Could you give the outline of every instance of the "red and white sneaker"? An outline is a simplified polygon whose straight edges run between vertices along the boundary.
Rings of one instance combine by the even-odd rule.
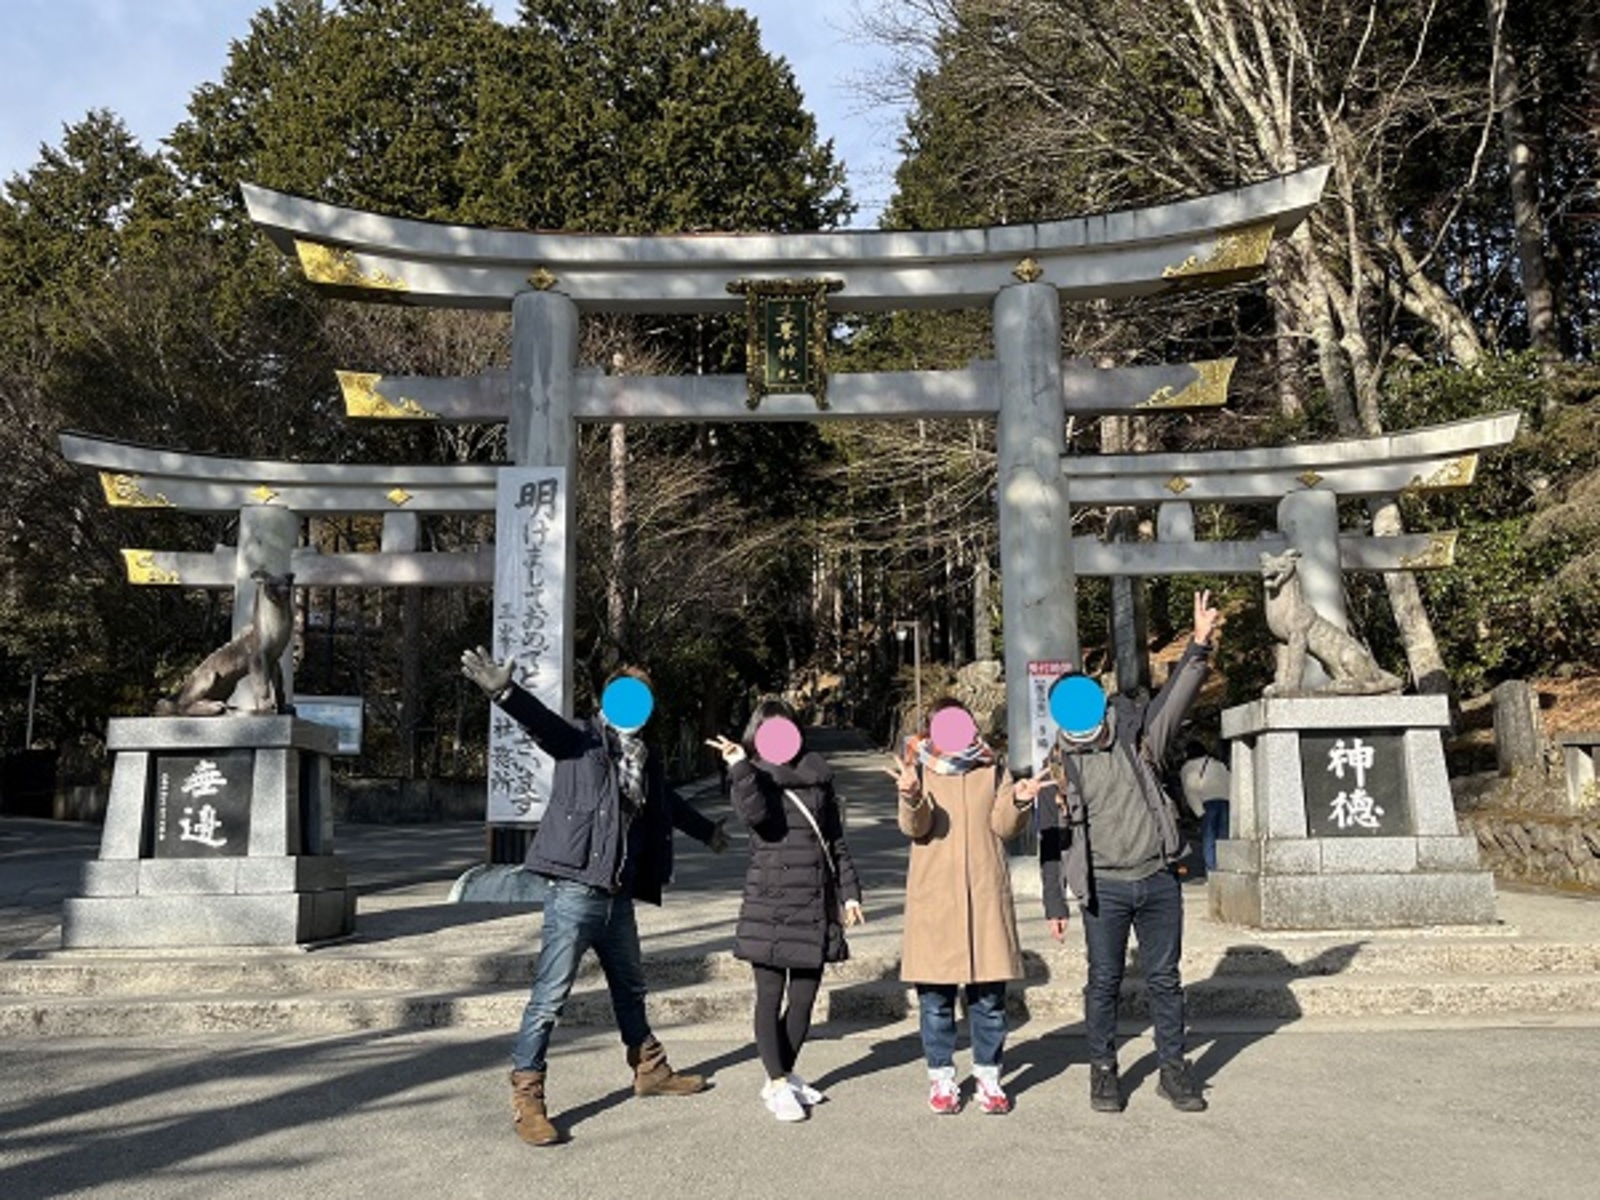
[[[995,1115],[1004,1115],[1011,1111],[1011,1102],[998,1081],[998,1071],[992,1068],[987,1071],[979,1067],[975,1072],[975,1097],[981,1111],[986,1114]]]
[[[961,1095],[954,1078],[953,1069],[947,1072],[930,1073],[930,1088],[928,1104],[933,1113],[943,1115],[953,1115],[961,1110]]]

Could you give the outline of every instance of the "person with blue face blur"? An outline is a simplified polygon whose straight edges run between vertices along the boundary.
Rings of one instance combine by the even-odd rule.
[[[721,824],[702,816],[668,785],[659,755],[652,754],[641,735],[655,705],[647,674],[629,667],[614,673],[601,693],[601,711],[595,718],[570,720],[554,712],[514,680],[512,662],[497,663],[482,647],[462,653],[462,670],[555,761],[549,803],[528,850],[524,868],[543,877],[546,887],[540,949],[531,993],[512,1052],[512,1108],[517,1136],[532,1145],[553,1145],[565,1139],[548,1116],[545,1094],[546,1051],[587,949],[595,950],[605,977],[637,1095],[687,1095],[705,1089],[703,1077],[675,1072],[649,1025],[634,901],[661,904],[663,885],[671,879],[674,826],[721,854],[728,843]]]
[[[1182,951],[1183,899],[1176,866],[1187,850],[1179,833],[1177,807],[1159,783],[1159,774],[1208,671],[1208,661],[1224,618],[1205,591],[1194,594],[1194,635],[1160,691],[1146,703],[1124,696],[1107,697],[1095,681],[1079,673],[1062,676],[1051,688],[1048,705],[1059,732],[1040,775],[1037,802],[1044,908],[1053,938],[1062,940],[1070,916],[1065,884],[1081,908],[1088,960],[1088,978],[1084,993],[1092,1110],[1119,1113],[1124,1106],[1116,1055],[1117,1014],[1130,931],[1137,934],[1159,1067],[1158,1093],[1182,1112],[1202,1111],[1208,1106],[1186,1058],[1184,1000],[1179,970]]]

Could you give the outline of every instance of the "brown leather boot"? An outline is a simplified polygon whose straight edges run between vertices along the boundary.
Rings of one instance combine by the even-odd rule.
[[[531,1145],[544,1146],[557,1144],[563,1140],[561,1134],[548,1118],[544,1090],[545,1072],[515,1071],[511,1073],[512,1093],[511,1100],[515,1130],[522,1141]]]
[[[668,1064],[664,1048],[652,1034],[641,1046],[627,1048],[627,1061],[635,1070],[634,1089],[637,1096],[662,1095],[687,1095],[703,1091],[706,1085],[703,1076],[676,1073]]]

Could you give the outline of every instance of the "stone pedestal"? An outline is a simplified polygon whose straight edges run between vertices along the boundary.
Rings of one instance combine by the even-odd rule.
[[[1444,762],[1442,732],[1450,724],[1446,699],[1435,696],[1315,697],[1261,699],[1223,712],[1222,733],[1232,741],[1231,835],[1217,844],[1217,866],[1208,883],[1211,913],[1221,921],[1269,929],[1407,928],[1444,924],[1487,924],[1495,918],[1493,875],[1480,867],[1476,839],[1459,832]]]
[[[284,716],[126,719],[110,721],[108,748],[116,754],[99,859],[86,864],[81,897],[64,901],[63,948],[289,945],[339,938],[354,930],[355,895],[333,850],[330,758],[338,737],[333,729]]]

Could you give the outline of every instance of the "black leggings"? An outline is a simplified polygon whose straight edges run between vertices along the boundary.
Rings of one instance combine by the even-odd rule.
[[[754,1027],[758,1052],[769,1079],[784,1078],[793,1070],[800,1050],[809,1031],[813,1008],[820,987],[822,968],[777,968],[751,963],[756,991]],[[787,993],[787,1009],[783,1008]]]

